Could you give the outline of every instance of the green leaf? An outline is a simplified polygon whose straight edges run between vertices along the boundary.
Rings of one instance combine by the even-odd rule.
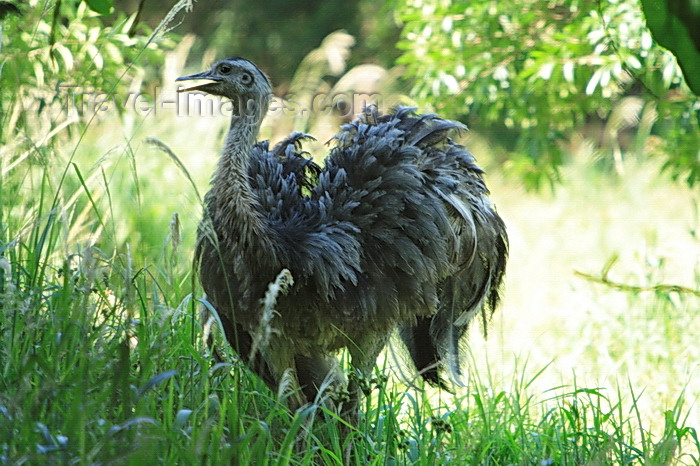
[[[4,2],[0,2],[0,20],[4,19],[7,16],[11,14],[20,15],[21,13],[20,9],[15,5],[11,3],[2,1]]]
[[[700,21],[700,8],[697,3],[690,0],[642,0],[642,4],[647,23],[653,37],[659,44],[668,49],[676,56],[679,65],[689,87],[696,95],[700,95],[700,35],[698,25]]]
[[[100,14],[101,15],[105,15],[109,14],[113,6],[113,0],[84,0],[90,9]]]

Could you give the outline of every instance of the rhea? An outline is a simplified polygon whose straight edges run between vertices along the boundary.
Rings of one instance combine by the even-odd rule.
[[[489,199],[482,173],[471,153],[450,137],[464,125],[432,115],[419,115],[411,108],[400,108],[381,116],[376,108],[368,108],[356,120],[341,127],[321,168],[301,148],[306,135],[295,133],[271,148],[268,141],[256,141],[262,119],[267,112],[273,89],[267,76],[251,61],[236,57],[219,61],[206,71],[177,79],[207,81],[184,90],[204,92],[231,100],[233,113],[222,152],[205,199],[204,214],[198,232],[196,255],[203,288],[224,329],[226,338],[239,357],[274,390],[286,374],[292,374],[298,389],[296,405],[315,401],[324,382],[345,383],[337,368],[337,351],[347,349],[354,375],[346,384],[350,400],[342,410],[354,410],[361,395],[358,377],[369,376],[383,347],[396,330],[419,374],[430,384],[443,384],[445,373],[457,381],[461,373],[460,342],[473,318],[480,313],[488,320],[498,303],[508,254],[508,241],[505,226]],[[260,328],[263,297],[270,283],[286,268],[294,282],[277,300],[269,325],[273,330],[263,346],[252,349]]]

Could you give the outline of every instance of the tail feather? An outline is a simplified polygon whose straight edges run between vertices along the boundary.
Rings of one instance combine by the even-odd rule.
[[[446,388],[446,384],[439,374],[438,369],[440,358],[440,354],[431,335],[431,318],[427,317],[419,317],[415,325],[401,329],[400,335],[409,352],[411,358],[421,377],[431,385]]]
[[[421,162],[427,185],[443,200],[451,228],[451,252],[452,272],[439,285],[439,305],[437,313],[431,317],[419,318],[415,324],[402,329],[401,336],[417,369],[425,380],[434,385],[445,386],[437,368],[442,367],[454,383],[461,384],[462,351],[461,342],[472,319],[480,312],[485,324],[498,304],[508,251],[508,244],[505,226],[486,196],[488,192],[483,180],[481,171],[468,151],[448,138],[449,131],[465,129],[463,125],[431,115],[413,117],[410,109],[402,109],[393,116],[381,117],[401,120],[396,126],[404,131],[406,142],[420,148],[424,158]]]
[[[313,160],[310,154],[302,149],[302,141],[315,140],[312,136],[300,132],[296,132],[277,144],[271,151],[271,155],[281,161],[283,167],[282,178],[294,174],[297,184],[302,189],[311,190],[317,184],[319,176],[322,170]]]

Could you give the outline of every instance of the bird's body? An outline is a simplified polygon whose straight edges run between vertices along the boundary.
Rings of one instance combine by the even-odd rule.
[[[398,328],[417,368],[429,382],[439,383],[438,364],[445,361],[454,376],[459,373],[459,341],[472,317],[481,310],[489,315],[498,302],[507,254],[507,238],[504,225],[489,201],[482,174],[470,153],[447,136],[462,125],[431,115],[417,115],[405,107],[383,117],[370,108],[357,120],[342,127],[322,169],[306,157],[300,146],[306,135],[294,134],[273,148],[255,138],[271,92],[267,79],[250,61],[236,58],[221,61],[206,72],[180,79],[208,79],[215,82],[192,88],[231,98],[239,112],[232,120],[225,146],[205,202],[205,215],[199,230],[197,252],[203,289],[219,315],[229,342],[246,363],[273,388],[288,369],[294,370],[306,401],[311,401],[334,365],[334,352],[347,347],[354,368],[367,376],[391,333]],[[263,295],[282,269],[290,270],[294,283],[285,295],[278,296],[270,326],[275,330],[265,347],[251,354],[255,333],[260,331]],[[357,398],[357,387],[350,387],[351,396]]]

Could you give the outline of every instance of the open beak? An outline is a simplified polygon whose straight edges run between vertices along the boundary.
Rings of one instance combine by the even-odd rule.
[[[209,82],[194,86],[186,88],[178,88],[176,92],[200,91],[209,92],[212,86],[217,83],[221,81],[221,78],[215,77],[212,76],[210,70],[182,77],[178,77],[175,81],[203,80],[207,80],[211,82]]]

